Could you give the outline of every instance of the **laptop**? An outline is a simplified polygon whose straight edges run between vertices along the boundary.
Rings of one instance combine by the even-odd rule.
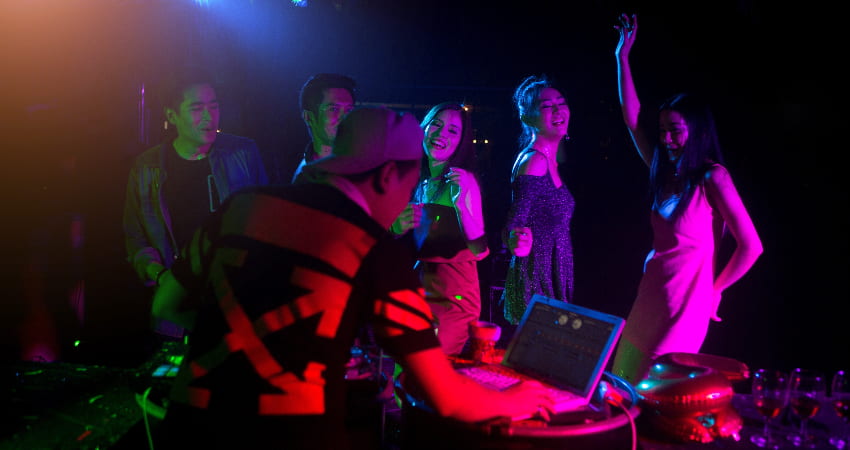
[[[459,372],[495,389],[502,390],[523,380],[532,379],[539,381],[551,389],[556,400],[555,414],[584,408],[589,405],[625,325],[625,319],[577,305],[553,299],[538,294],[533,296],[511,340],[501,363],[458,368]],[[511,418],[515,420],[524,420],[531,416]]]

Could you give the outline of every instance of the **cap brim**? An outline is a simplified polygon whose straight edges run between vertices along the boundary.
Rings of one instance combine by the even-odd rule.
[[[305,165],[306,169],[322,171],[329,173],[349,175],[368,172],[390,161],[420,160],[424,154],[422,143],[424,133],[413,115],[405,112],[398,112],[382,107],[378,108],[362,107],[352,111],[340,122],[333,146],[332,153],[328,156]]]
[[[379,162],[365,161],[361,158],[347,155],[329,155],[327,157],[305,164],[305,169],[324,171],[330,173],[347,175],[367,172],[380,166],[384,162]]]

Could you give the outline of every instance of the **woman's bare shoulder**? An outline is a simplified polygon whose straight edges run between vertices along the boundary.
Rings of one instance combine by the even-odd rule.
[[[536,150],[532,149],[525,149],[518,157],[516,175],[523,175],[542,176],[548,174],[548,160],[543,154]]]

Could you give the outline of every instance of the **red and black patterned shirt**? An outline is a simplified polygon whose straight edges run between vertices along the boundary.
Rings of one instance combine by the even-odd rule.
[[[432,316],[413,268],[414,256],[343,193],[330,186],[310,183],[302,185],[251,188],[233,195],[195,235],[172,270],[176,279],[191,293],[186,303],[199,311],[188,353],[175,382],[165,430],[178,431],[194,445],[201,441],[222,443],[236,434],[239,443],[274,441],[289,448],[323,448],[343,446],[346,390],[345,366],[360,328],[371,323],[378,345],[395,357],[439,346],[432,325]]]

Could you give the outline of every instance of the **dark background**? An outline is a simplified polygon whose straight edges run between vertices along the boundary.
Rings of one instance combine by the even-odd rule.
[[[180,62],[200,62],[219,73],[223,131],[256,138],[273,178],[287,182],[308,139],[296,99],[301,84],[314,72],[348,73],[358,81],[358,102],[411,110],[421,119],[429,106],[450,99],[472,105],[477,137],[489,143],[479,145],[487,222],[493,253],[481,265],[484,302],[505,273],[497,236],[510,200],[508,176],[520,127],[511,105],[511,91],[525,75],[546,73],[557,81],[572,110],[566,178],[578,202],[573,224],[576,267],[576,303],[626,317],[651,240],[646,191],[648,173],[628,141],[617,103],[614,24],[620,12],[638,12],[640,30],[632,59],[638,90],[647,109],[679,90],[703,91],[711,96],[728,165],[764,243],[765,252],[745,277],[726,291],[720,313],[725,320],[711,326],[703,351],[739,359],[751,366],[850,368],[850,352],[845,324],[848,236],[843,150],[828,137],[837,126],[832,115],[841,93],[832,82],[840,56],[831,50],[834,12],[815,2],[780,5],[752,0],[718,1],[449,2],[370,0],[314,0],[302,8],[282,0],[33,0],[1,0],[0,6],[0,131],[2,135],[3,244],[7,263],[1,277],[5,288],[4,343],[14,359],[18,330],[37,300],[46,306],[61,344],[80,336],[101,363],[130,352],[147,326],[150,292],[139,286],[125,259],[121,221],[126,178],[133,157],[158,140],[161,119],[149,90],[161,74]],[[67,287],[77,277],[85,280],[85,317],[81,326],[67,311]],[[82,252],[69,251],[68,224],[72,217],[83,217],[85,242]]]

